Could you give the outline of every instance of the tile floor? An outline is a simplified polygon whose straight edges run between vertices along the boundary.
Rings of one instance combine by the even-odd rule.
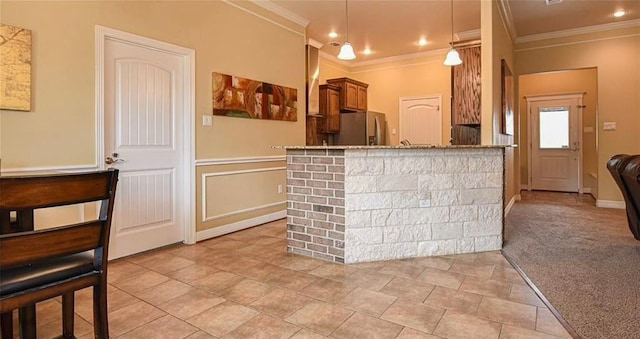
[[[110,333],[113,338],[430,338],[458,337],[491,338],[571,338],[565,330],[499,252],[494,252],[342,265],[287,253],[285,249],[285,221],[281,220],[189,246],[177,245],[111,262],[109,270],[109,313]],[[37,304],[38,338],[51,338],[60,334],[60,302],[54,299]],[[87,289],[76,294],[76,336],[92,338],[91,291]]]

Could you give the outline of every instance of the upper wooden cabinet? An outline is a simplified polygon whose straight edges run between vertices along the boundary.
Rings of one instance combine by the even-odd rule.
[[[452,67],[452,124],[469,125],[477,125],[481,123],[481,53],[479,45],[467,47],[457,47],[463,63],[460,65]]]
[[[319,110],[320,114],[325,116],[325,124],[321,128],[321,133],[338,133],[340,130],[340,88],[333,85],[326,84],[326,85],[319,85]]]
[[[334,79],[328,79],[326,83],[340,87],[340,110],[347,111],[367,111],[367,92],[368,84],[363,83],[349,78],[338,78]]]

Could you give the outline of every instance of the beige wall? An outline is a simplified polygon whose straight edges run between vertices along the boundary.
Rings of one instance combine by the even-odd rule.
[[[1,111],[0,137],[2,168],[18,170],[30,168],[82,165],[95,166],[94,49],[94,25],[101,25],[193,49],[196,53],[195,78],[195,120],[196,160],[211,160],[244,157],[258,158],[285,154],[282,150],[273,150],[272,145],[304,145],[304,88],[304,28],[290,22],[249,2],[195,1],[1,1],[0,10],[2,23],[31,29],[33,34],[32,112]],[[268,121],[221,117],[213,117],[213,126],[201,126],[202,116],[211,114],[211,72],[220,72],[272,83],[298,89],[298,122]],[[250,209],[260,204],[284,201],[284,194],[271,195],[258,203],[252,198],[255,193],[252,180],[232,180],[236,185],[224,189],[241,192],[246,196],[234,195],[232,199],[223,199],[227,192],[211,189],[204,192],[207,203],[230,204],[226,206],[206,206],[211,212]],[[285,171],[280,171],[278,176],[263,171],[265,185],[274,189],[285,180]],[[272,212],[274,207],[235,216],[241,219]],[[215,222],[203,223],[200,214],[196,216],[198,231],[219,225]],[[201,187],[201,172],[213,171],[212,165],[197,170],[196,187]],[[203,192],[197,191],[196,206],[201,207]],[[256,162],[252,167],[270,167],[270,162]],[[276,209],[284,210],[284,202]]]
[[[526,74],[569,69],[597,68],[597,88],[598,92],[597,105],[597,151],[598,201],[622,201],[622,197],[617,187],[606,169],[606,162],[612,155],[620,153],[640,153],[640,134],[637,130],[640,126],[640,67],[640,25],[634,27],[562,38],[518,44],[515,51],[516,68],[519,74]],[[602,123],[612,121],[617,123],[617,131],[602,131]]]
[[[520,75],[518,80],[519,86],[520,114],[523,118],[521,122],[521,138],[523,145],[521,149],[521,165],[520,169],[522,185],[528,185],[528,159],[529,153],[528,142],[529,134],[528,117],[526,95],[578,92],[584,92],[583,103],[586,107],[582,111],[582,124],[579,128],[582,134],[582,148],[583,155],[581,168],[583,177],[582,183],[583,187],[589,188],[594,196],[597,196],[597,185],[596,178],[592,176],[597,174],[596,132],[596,113],[598,93],[597,88],[597,69],[593,68],[573,70]],[[585,132],[584,128],[593,128],[593,132]]]
[[[502,114],[502,85],[501,60],[504,59],[514,75],[518,72],[514,66],[513,45],[504,24],[496,1],[482,1],[481,6],[481,35],[482,45],[481,49],[482,65],[481,91],[482,99],[481,105],[482,109],[481,116],[481,144],[500,144],[511,145],[517,143],[518,133],[513,136],[501,134]],[[520,193],[519,174],[515,169],[519,167],[519,148],[509,147],[505,149],[505,204],[509,203]],[[518,126],[517,106],[514,112],[514,125]]]
[[[451,68],[443,65],[444,53],[430,56],[407,60],[389,62],[366,66],[359,66],[348,68],[321,57],[320,70],[320,83],[326,83],[326,79],[341,77],[348,77],[369,84],[368,91],[368,110],[385,113],[387,122],[387,145],[399,145],[399,98],[426,95],[441,95],[442,104],[442,144],[446,145],[450,144],[450,133],[451,115],[450,111],[451,83]],[[396,134],[391,134],[395,128]]]

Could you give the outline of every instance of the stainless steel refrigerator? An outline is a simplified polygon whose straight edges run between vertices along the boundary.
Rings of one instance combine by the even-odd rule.
[[[386,139],[385,137],[386,127],[385,113],[366,111],[368,112],[360,112],[340,113],[340,132],[334,136],[335,145],[386,145]]]

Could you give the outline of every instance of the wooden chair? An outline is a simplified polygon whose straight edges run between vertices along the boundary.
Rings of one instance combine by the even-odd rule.
[[[21,337],[35,337],[35,315],[22,317],[35,310],[34,303],[62,295],[62,338],[74,338],[74,292],[93,285],[94,334],[96,338],[108,338],[107,303],[107,267],[109,236],[118,174],[117,169],[103,171],[56,175],[13,177],[0,177],[0,214],[5,215],[10,211],[16,211],[20,214],[42,208],[94,202],[101,202],[98,219],[41,230],[33,230],[33,224],[22,223],[19,231],[0,235],[0,308],[2,331],[2,338],[12,338],[12,311],[20,308]]]

